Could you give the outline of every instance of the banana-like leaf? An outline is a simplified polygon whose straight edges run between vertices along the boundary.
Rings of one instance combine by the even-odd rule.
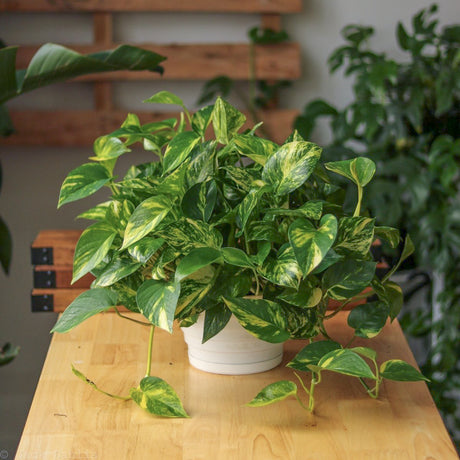
[[[364,258],[368,255],[374,236],[374,224],[375,220],[367,217],[344,217],[340,219],[336,241],[334,245],[334,250],[341,255],[357,258]]]
[[[259,407],[268,405],[277,402],[281,401],[285,399],[290,396],[295,396],[297,393],[297,387],[295,383],[287,380],[283,380],[270,384],[261,390],[256,396],[253,400],[246,404],[247,406],[252,407]]]
[[[291,224],[288,231],[289,239],[297,261],[305,277],[315,268],[320,264],[334,243],[337,233],[337,220],[335,216],[331,214],[327,214],[321,219],[319,228],[316,228],[308,219],[298,219]]]
[[[329,170],[347,178],[354,182],[357,186],[363,187],[367,185],[375,174],[376,168],[375,163],[371,160],[365,157],[358,157],[353,159],[326,163],[325,167]]]
[[[379,302],[371,302],[356,306],[350,313],[347,320],[349,326],[355,330],[355,335],[364,338],[372,338],[378,335],[382,329],[384,327],[389,315],[389,308],[387,304],[377,301]]]
[[[164,281],[151,279],[144,282],[137,291],[137,303],[141,312],[152,324],[172,333],[172,327],[175,313],[180,292],[180,283],[169,283]]]
[[[330,352],[323,356],[318,362],[318,366],[325,370],[328,370],[347,375],[364,378],[376,379],[376,377],[366,362],[356,353],[348,349],[338,349]]]
[[[342,348],[339,343],[329,340],[322,340],[313,342],[304,347],[294,358],[294,359],[287,364],[287,366],[301,371],[308,372],[310,371],[309,365],[317,366],[322,357],[334,350],[340,349]]]
[[[394,359],[385,362],[381,364],[380,368],[380,372],[382,377],[390,380],[401,381],[421,381],[419,380],[430,381],[425,377],[417,370],[414,367],[403,361]]]
[[[189,418],[178,396],[172,387],[166,382],[158,377],[148,376],[142,379],[139,386],[130,390],[130,395],[134,402],[140,407],[150,413],[161,417],[180,418]]]
[[[299,188],[308,178],[313,172],[320,157],[322,149],[314,143],[301,141],[295,141],[283,145],[269,158],[264,167],[262,175],[262,179],[267,183],[273,186],[274,192],[277,196],[285,195]]]

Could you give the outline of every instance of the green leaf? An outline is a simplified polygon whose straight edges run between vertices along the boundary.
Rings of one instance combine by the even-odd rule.
[[[215,103],[212,115],[213,128],[217,141],[222,144],[227,145],[232,137],[242,127],[246,120],[246,117],[240,112],[228,103],[219,97]]]
[[[158,280],[151,279],[144,282],[138,289],[136,299],[140,311],[152,324],[172,333],[172,327],[177,304],[180,292],[180,283],[170,283]]]
[[[198,183],[192,186],[185,194],[182,200],[181,206],[183,212],[186,217],[197,220],[209,221],[215,206],[217,199],[217,188],[215,180],[210,180],[210,181]]]
[[[193,149],[200,140],[200,136],[196,133],[191,131],[187,131],[178,134],[170,141],[164,155],[163,162],[163,173],[164,175],[181,165],[190,155]]]
[[[245,252],[240,249],[232,247],[226,247],[221,249],[221,251],[224,261],[229,264],[232,265],[245,268],[255,268],[254,265]]]
[[[21,348],[17,346],[13,346],[9,343],[7,343],[0,347],[0,367],[9,363],[19,354],[20,349]]]
[[[317,309],[313,308],[300,308],[292,305],[288,305],[284,301],[281,305],[286,322],[286,327],[291,339],[310,339],[317,336],[320,333]],[[264,290],[264,296],[266,291]]]
[[[247,406],[252,407],[259,407],[268,405],[285,399],[290,396],[295,396],[297,393],[297,387],[295,383],[287,380],[283,380],[270,384],[260,391],[253,400],[246,404]]]
[[[105,218],[106,222],[114,228],[118,230],[122,237],[130,217],[135,209],[135,205],[131,202],[127,200],[117,201],[119,200],[113,200],[110,204],[105,214]]]
[[[339,261],[344,259],[344,257],[340,255],[339,255],[332,249],[330,249],[324,258],[321,262],[312,272],[313,275],[321,273],[331,266],[333,265]]]
[[[291,224],[288,231],[289,240],[304,277],[306,277],[313,269],[317,267],[327,254],[335,240],[337,232],[337,220],[335,216],[331,214],[327,214],[320,220],[320,226],[317,230],[314,225],[306,219],[298,219]]]
[[[16,72],[15,68],[16,64],[16,56],[18,48],[17,46],[12,46],[10,47],[5,47],[0,49],[0,79],[1,83],[0,88],[0,104],[11,98],[16,96],[18,91],[16,77]]]
[[[106,266],[101,274],[97,278],[94,282],[92,286],[97,287],[105,287],[110,286],[122,279],[130,275],[143,265],[141,263],[133,262],[132,258],[126,257],[116,257]]]
[[[321,217],[323,209],[323,203],[320,201],[316,201],[312,200],[299,207],[294,209],[280,208],[268,208],[264,210],[267,214],[271,215],[272,214],[284,216],[303,217],[314,220],[319,220]]]
[[[323,356],[318,363],[318,366],[324,369],[347,375],[364,378],[376,379],[376,378],[369,366],[360,356],[349,349],[338,349],[330,352]]]
[[[202,343],[204,343],[210,339],[218,334],[228,323],[230,319],[232,314],[230,310],[224,305],[220,304],[216,306],[206,310],[204,322]]]
[[[396,248],[399,244],[401,239],[399,230],[395,228],[384,226],[374,226],[374,236],[388,242],[392,248]]]
[[[112,201],[108,201],[99,204],[94,207],[89,209],[90,210],[85,211],[77,216],[77,219],[85,219],[99,221],[104,220],[105,218],[108,207],[111,205]]]
[[[322,292],[320,288],[316,287],[313,283],[308,280],[303,280],[300,284],[298,289],[288,288],[283,291],[284,292],[276,297],[292,305],[302,308],[311,308],[316,306],[321,300],[322,296]]]
[[[11,261],[12,251],[12,240],[10,232],[4,220],[0,217],[0,263],[4,270],[8,275]]]
[[[141,380],[139,387],[130,389],[130,396],[137,405],[148,412],[157,416],[175,418],[189,418],[178,396],[171,386],[163,380],[157,377],[147,376]]]
[[[172,203],[169,198],[159,195],[147,199],[139,204],[129,219],[126,227],[122,249],[124,249],[133,244],[155,229],[156,226],[164,219],[171,209]]]
[[[142,102],[147,103],[165,104],[174,105],[178,105],[185,108],[184,102],[179,97],[172,93],[168,91],[160,91]]]
[[[279,147],[278,145],[271,141],[247,134],[242,134],[233,136],[233,143],[240,154],[249,158],[261,165],[264,166],[269,158],[272,156]]]
[[[65,310],[58,320],[56,324],[50,332],[55,332],[64,333],[69,331],[87,319],[99,313],[114,307],[117,305],[117,294],[111,290],[106,288],[95,288],[84,292],[77,297]]]
[[[419,380],[429,381],[429,379],[424,376],[417,370],[412,366],[405,362],[401,360],[394,359],[385,362],[381,364],[380,369],[380,373],[382,377],[390,380],[399,381],[421,381]]]
[[[297,289],[302,277],[302,271],[295,257],[294,252],[291,246],[285,244],[285,247],[280,248],[277,259],[270,257],[264,263],[259,272],[267,279],[273,283],[283,286]]]
[[[252,213],[256,207],[262,194],[266,191],[265,187],[264,188],[250,190],[239,204],[237,208],[237,217],[236,221],[238,226],[240,230],[237,234],[238,237],[242,235],[248,221]]]
[[[404,243],[403,249],[399,260],[395,266],[386,274],[382,281],[383,282],[384,282],[390,278],[398,269],[402,262],[408,258],[415,250],[413,243],[409,234],[407,234]]]
[[[374,361],[376,360],[377,355],[376,351],[370,348],[366,347],[352,347],[354,348],[350,348],[350,350],[360,355],[368,358]]]
[[[128,248],[129,253],[134,259],[143,264],[147,262],[164,243],[164,238],[157,238],[145,237],[133,245]]]
[[[340,349],[342,348],[339,343],[329,340],[322,340],[313,342],[304,347],[294,358],[294,359],[287,364],[287,366],[301,371],[308,372],[310,371],[310,365],[317,366],[322,357],[334,350]]]
[[[111,176],[108,170],[102,165],[95,163],[86,163],[72,170],[65,179],[61,188],[58,204],[58,208],[64,204],[84,198],[94,193],[106,184],[111,180]]]
[[[333,249],[339,254],[356,258],[364,258],[368,255],[374,236],[374,224],[375,220],[367,217],[344,217],[340,219],[336,241]]]
[[[347,178],[354,182],[357,185],[363,187],[368,184],[374,175],[376,170],[375,163],[370,159],[363,157],[358,157],[353,159],[326,163],[325,167],[329,170]]]
[[[410,36],[407,33],[402,23],[398,21],[397,31],[397,35],[398,43],[401,49],[406,50],[410,50],[412,46],[412,40]]]
[[[99,222],[92,225],[83,231],[77,243],[74,256],[73,267],[73,275],[72,284],[79,279],[88,273],[102,261],[108,252],[116,235],[116,231],[104,222]]]
[[[10,116],[8,110],[4,105],[0,105],[0,137],[7,137],[15,132],[14,127]]]
[[[283,145],[269,158],[264,167],[262,174],[262,179],[273,186],[275,195],[279,196],[288,194],[301,186],[309,177],[315,168],[321,154],[321,148],[312,142],[294,141]]]
[[[176,268],[175,277],[175,281],[178,282],[200,269],[213,263],[221,261],[222,255],[220,251],[215,248],[200,248],[194,249],[181,260]]]
[[[385,295],[386,300],[389,306],[389,315],[392,320],[396,318],[400,312],[403,306],[404,301],[404,297],[403,292],[400,286],[390,281],[386,281],[384,285]]]
[[[322,281],[327,295],[336,300],[346,300],[360,293],[366,287],[370,284],[374,275],[376,266],[376,262],[358,261],[351,259],[346,259],[338,262],[332,266],[324,273]]]
[[[289,337],[289,333],[286,330],[286,325],[282,310],[279,304],[271,301],[260,299],[238,298],[223,298],[224,302],[236,317],[242,326],[249,332],[256,337],[271,343],[278,343],[286,341]]]
[[[94,143],[94,152],[97,156],[89,158],[95,161],[106,161],[114,159],[130,151],[121,140],[115,137],[107,136],[100,136]]]
[[[349,326],[355,330],[355,335],[364,338],[372,338],[378,335],[386,323],[389,313],[389,307],[383,302],[371,302],[359,305],[353,308],[350,313],[347,321]]]
[[[193,114],[191,124],[193,130],[202,137],[204,137],[207,129],[211,121],[212,114],[214,106],[211,105],[204,107],[199,110]]]

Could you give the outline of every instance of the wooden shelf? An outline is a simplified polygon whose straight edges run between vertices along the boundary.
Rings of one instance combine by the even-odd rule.
[[[109,314],[102,314],[88,320],[69,333],[53,337],[15,459],[50,458],[95,458],[102,460],[124,459],[149,460],[153,458],[173,460],[211,459],[228,460],[249,459],[362,460],[453,460],[459,458],[424,382],[409,383],[385,381],[379,399],[373,400],[367,396],[357,379],[326,372],[315,393],[317,399],[316,414],[310,415],[302,409],[294,398],[264,408],[251,408],[243,406],[264,386],[279,379],[295,379],[291,370],[283,367],[306,342],[290,341],[285,344],[285,357],[282,365],[268,372],[246,376],[225,376],[209,374],[195,369],[188,364],[182,332],[175,330],[173,336],[159,329],[155,336],[153,363],[154,374],[164,379],[176,389],[191,419],[161,419],[145,413],[132,402],[120,402],[96,392],[73,375],[70,368],[70,362],[106,391],[126,395],[144,375],[149,329]],[[378,352],[379,361],[396,358],[416,364],[396,320],[385,327],[383,331],[372,343]],[[345,344],[353,333],[346,325],[346,314],[342,313],[328,321],[328,333]],[[369,341],[359,339],[354,344],[368,346]]]

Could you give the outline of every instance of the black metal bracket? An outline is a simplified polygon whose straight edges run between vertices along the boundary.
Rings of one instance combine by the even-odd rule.
[[[48,312],[53,311],[54,303],[54,296],[51,294],[46,294],[42,295],[31,295],[31,302],[32,312]]]
[[[32,265],[53,265],[53,247],[31,247],[31,253]]]
[[[36,270],[33,275],[34,279],[34,288],[56,288],[56,272],[53,270]]]

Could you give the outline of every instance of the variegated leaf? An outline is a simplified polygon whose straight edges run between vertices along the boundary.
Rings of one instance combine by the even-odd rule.
[[[94,207],[89,209],[89,210],[83,212],[77,216],[77,219],[85,219],[99,221],[104,220],[107,210],[111,203],[111,201],[107,201],[99,204]]]
[[[130,275],[136,271],[143,264],[137,262],[133,262],[132,258],[126,257],[117,257],[112,261],[104,268],[103,273],[99,275],[95,281],[94,281],[92,286],[97,287],[101,287],[110,286],[122,279]]]
[[[376,238],[382,239],[388,242],[392,248],[396,248],[399,244],[401,239],[399,230],[395,228],[383,226],[376,226],[374,229],[374,234]]]
[[[321,340],[310,343],[299,351],[293,360],[288,363],[287,366],[301,371],[308,372],[310,371],[309,365],[317,366],[322,357],[334,350],[341,349],[342,347],[339,343],[329,340]]]
[[[285,241],[283,237],[278,231],[278,227],[275,221],[255,221],[249,223],[247,227],[247,232],[246,236],[248,241],[267,241],[281,244]]]
[[[237,208],[236,222],[240,230],[237,234],[237,237],[241,236],[252,213],[256,207],[263,192],[264,192],[264,188],[260,189],[253,189],[249,191],[244,198],[240,203]]]
[[[288,332],[291,339],[310,339],[317,336],[320,332],[320,323],[316,309],[307,309],[299,308],[295,306],[282,303],[281,306],[286,322],[286,329]]]
[[[102,261],[107,254],[117,233],[113,228],[104,222],[99,222],[92,225],[83,231],[77,243],[74,256],[73,267],[73,276],[72,283],[73,283],[88,273]]]
[[[344,259],[344,257],[338,254],[332,249],[330,249],[319,265],[315,268],[312,272],[313,275],[321,273],[331,266],[333,265],[339,261]]]
[[[344,217],[340,219],[336,241],[334,245],[334,250],[339,254],[356,258],[364,258],[368,255],[374,236],[374,226],[375,220],[367,217]]]
[[[259,392],[253,400],[246,404],[247,406],[252,407],[259,407],[268,405],[277,402],[281,401],[285,399],[290,396],[295,396],[297,393],[297,387],[295,383],[291,381],[286,380],[282,380],[268,385]]]
[[[228,264],[240,267],[247,268],[255,268],[251,260],[245,252],[240,249],[232,247],[225,247],[227,248],[222,248],[221,252],[224,260]]]
[[[363,187],[368,184],[374,175],[376,170],[375,163],[370,159],[363,157],[358,157],[353,159],[326,163],[325,166],[327,169],[336,173],[349,179],[359,186]]]
[[[137,291],[137,301],[139,309],[144,316],[154,325],[159,327],[172,333],[172,327],[180,291],[180,283],[169,283],[162,281],[150,279],[144,282]]]
[[[157,238],[145,237],[133,245],[128,248],[129,254],[137,261],[143,264],[147,262],[164,243],[164,238]]]
[[[243,169],[239,167],[229,165],[222,168],[225,172],[225,181],[231,181],[233,185],[237,188],[246,193],[250,191],[253,187],[256,177],[250,173],[248,168]]]
[[[147,103],[164,104],[173,105],[178,105],[185,108],[184,102],[176,95],[168,91],[160,91],[142,102]]]
[[[249,332],[256,337],[271,343],[278,343],[283,342],[289,338],[289,334],[286,330],[286,324],[282,309],[279,304],[271,301],[261,299],[239,298],[224,298],[224,302],[236,317],[242,326]]]
[[[119,139],[115,137],[107,136],[100,136],[94,143],[94,152],[96,156],[89,158],[95,161],[103,161],[112,160],[117,158],[125,153],[130,152],[130,149]]]
[[[267,259],[260,270],[262,276],[273,283],[283,286],[297,289],[302,277],[302,271],[295,257],[293,249],[290,245],[286,245],[279,250],[277,259],[270,257]]]
[[[215,136],[218,142],[225,145],[228,144],[233,135],[237,133],[246,120],[246,117],[240,112],[228,103],[219,97],[215,103],[212,115],[212,120]]]
[[[288,288],[283,291],[282,294],[278,295],[278,298],[289,304],[294,305],[301,308],[311,308],[316,306],[321,300],[322,296],[322,292],[320,288],[314,285],[311,281],[307,280],[303,280],[299,285],[298,289]]]
[[[323,287],[329,297],[338,300],[346,300],[360,293],[365,288],[369,286],[375,273],[376,262],[366,261],[359,261],[351,259],[346,259],[336,263],[325,272],[322,279]]]
[[[317,267],[324,258],[334,242],[337,234],[337,220],[335,216],[331,214],[327,214],[321,219],[319,228],[317,230],[311,222],[306,219],[299,219],[293,222],[289,228],[288,234],[290,243],[294,251],[295,256],[305,278],[313,269]]]
[[[378,335],[382,329],[384,327],[389,315],[389,307],[383,302],[370,302],[354,307],[349,314],[347,321],[349,326],[355,330],[355,335],[364,338],[372,338]]]
[[[120,234],[123,235],[127,224],[129,219],[133,212],[135,208],[134,204],[127,200],[119,201],[113,200],[107,210],[105,216],[106,221],[115,229],[119,230]]]
[[[122,249],[126,248],[136,242],[155,229],[155,228],[165,217],[169,212],[172,206],[172,203],[169,198],[160,195],[146,199],[135,209],[128,222],[126,227]]]
[[[164,155],[163,162],[163,174],[166,174],[172,171],[183,163],[188,158],[196,144],[200,141],[200,137],[197,133],[189,131],[178,134],[170,141]]]
[[[99,313],[117,305],[117,294],[111,290],[106,288],[97,288],[95,289],[91,289],[82,293],[68,306],[60,317],[51,332],[55,332],[64,333],[69,331],[87,319]]]
[[[306,181],[313,171],[321,155],[321,148],[315,144],[309,142],[299,141],[294,141],[280,147],[268,160],[263,169],[262,178],[265,182],[273,186],[274,192],[277,196],[285,195],[297,189]]]
[[[222,260],[222,252],[214,248],[206,247],[194,249],[183,258],[181,260],[177,266],[175,274],[175,281],[178,282],[195,272],[211,264]]]
[[[269,208],[264,211],[269,215],[271,214],[288,216],[299,217],[303,217],[314,220],[318,220],[321,218],[323,207],[323,201],[315,201],[313,200],[306,203],[298,208],[294,209],[276,208]]]
[[[278,150],[279,146],[273,142],[269,140],[246,134],[235,135],[233,139],[236,148],[241,155],[248,157],[260,165],[264,166],[269,158]]]
[[[380,368],[380,372],[382,377],[390,380],[399,381],[429,381],[429,379],[422,375],[419,371],[409,364],[401,360],[393,359],[394,360],[389,360],[381,364]]]
[[[216,145],[216,141],[209,141],[202,144],[199,143],[192,152],[189,163],[186,170],[186,182],[189,188],[197,183],[205,182],[213,175],[213,162],[211,159],[214,154]]]
[[[204,137],[207,129],[211,121],[211,118],[214,107],[211,105],[204,107],[199,110],[193,114],[191,124],[193,130],[202,137]]]
[[[165,381],[157,377],[147,376],[141,380],[139,387],[130,389],[130,395],[134,402],[140,407],[150,413],[161,417],[178,418],[189,418],[179,398],[173,388]]]
[[[97,163],[86,163],[76,168],[69,173],[65,179],[62,185],[58,202],[58,208],[64,204],[84,198],[94,193],[106,184],[111,181],[111,176],[108,170],[103,166]]]
[[[217,199],[217,188],[215,180],[211,180],[206,182],[198,183],[193,186],[184,194],[181,205],[182,211],[186,217],[197,220],[201,220],[208,222],[214,209]]]
[[[204,343],[219,333],[228,323],[230,319],[232,314],[230,310],[224,305],[220,303],[213,307],[206,310],[205,313],[203,332],[202,343]]]
[[[376,378],[369,366],[358,354],[348,349],[336,349],[338,350],[333,350],[322,357],[318,363],[318,366],[324,369],[347,375],[364,378],[376,379]]]

